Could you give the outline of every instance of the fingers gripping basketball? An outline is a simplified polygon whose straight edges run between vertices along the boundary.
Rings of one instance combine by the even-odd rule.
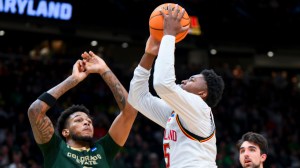
[[[163,29],[164,23],[163,25],[164,19],[161,13],[160,14],[160,9],[166,14],[168,14],[168,6],[169,4],[172,9],[172,11],[173,13],[176,5],[177,4],[171,3],[164,3],[155,8],[151,14],[149,20],[149,27],[150,33],[156,40],[161,41],[161,40],[163,36]],[[185,12],[180,22],[183,27],[185,26],[189,26],[190,24],[190,19],[188,14],[185,10]],[[188,28],[187,30],[176,35],[176,43],[184,39],[188,33]],[[181,12],[182,8],[179,4],[178,8]]]

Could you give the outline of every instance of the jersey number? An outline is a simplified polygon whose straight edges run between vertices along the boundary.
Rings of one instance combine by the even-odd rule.
[[[171,167],[170,166],[170,155],[169,150],[170,148],[169,143],[165,143],[167,144],[163,144],[164,154],[166,165],[167,168]]]

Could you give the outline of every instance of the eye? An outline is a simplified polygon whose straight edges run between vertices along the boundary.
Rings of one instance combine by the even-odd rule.
[[[81,118],[79,118],[74,121],[76,122],[82,122],[84,120]]]
[[[241,151],[240,149],[240,154],[244,153],[245,151],[243,148]]]
[[[189,80],[190,81],[194,81],[194,77],[190,77]]]

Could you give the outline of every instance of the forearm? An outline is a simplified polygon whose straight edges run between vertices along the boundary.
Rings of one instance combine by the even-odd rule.
[[[52,123],[48,117],[47,118],[46,113],[51,107],[47,102],[43,101],[38,98],[37,100],[32,103],[28,110],[28,115],[35,139],[38,144],[42,144],[48,142],[51,138],[54,132],[54,128]],[[48,96],[52,96],[56,99],[57,99],[67,91],[77,85],[79,82],[70,76],[65,80],[59,84],[48,91],[46,92],[51,95]]]
[[[58,99],[60,97],[69,90],[77,85],[80,81],[78,79],[74,78],[71,76],[70,76],[67,78],[62,82],[56,86],[46,92],[50,94],[55,98]]]
[[[176,84],[175,81],[176,80],[175,75],[175,60],[174,56],[175,48],[175,37],[173,36],[167,35],[169,36],[164,36],[161,42],[161,44],[158,56],[155,63],[153,79],[153,84],[155,89],[158,94],[165,92],[169,89],[174,88]]]
[[[111,70],[107,67],[106,66],[105,71],[101,70],[98,72],[109,87],[114,96],[115,99],[120,109],[120,114],[116,117],[109,130],[109,133],[112,138],[118,145],[123,146],[125,143],[127,139],[135,119],[137,115],[137,110],[135,110],[128,102],[127,104],[128,93],[127,91],[120,82]]]
[[[156,56],[148,53],[144,53],[144,54],[140,61],[139,65],[148,70],[150,70],[152,67],[155,60]]]
[[[109,87],[112,92],[115,99],[121,111],[122,110],[125,108],[125,107],[128,95],[128,92],[126,90],[114,74],[110,69],[107,69],[105,72],[101,73],[101,76],[106,83]]]
[[[56,99],[57,99],[61,96],[66,92],[78,84],[80,81],[77,80],[71,76],[70,76],[62,82],[56,86],[47,91],[47,93],[54,97]],[[44,114],[50,107],[47,103],[38,99],[33,103],[32,103],[29,109],[29,111],[36,113],[40,113]],[[30,110],[30,109],[34,109],[35,110]],[[36,116],[35,114],[34,116]]]

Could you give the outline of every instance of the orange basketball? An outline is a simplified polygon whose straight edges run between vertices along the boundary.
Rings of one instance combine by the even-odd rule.
[[[161,41],[161,40],[163,36],[163,30],[164,24],[163,26],[164,19],[160,12],[160,8],[166,14],[168,14],[168,4],[170,4],[170,5],[172,9],[172,13],[174,12],[175,6],[177,4],[172,3],[164,3],[155,8],[151,14],[149,20],[149,25],[150,33],[156,40]],[[180,22],[182,26],[189,26],[190,24],[190,19],[188,13],[185,11],[184,15]],[[180,33],[176,35],[176,43],[184,39],[188,33],[188,30],[185,31]],[[180,5],[179,6],[178,4],[178,8],[181,12],[182,8]]]

